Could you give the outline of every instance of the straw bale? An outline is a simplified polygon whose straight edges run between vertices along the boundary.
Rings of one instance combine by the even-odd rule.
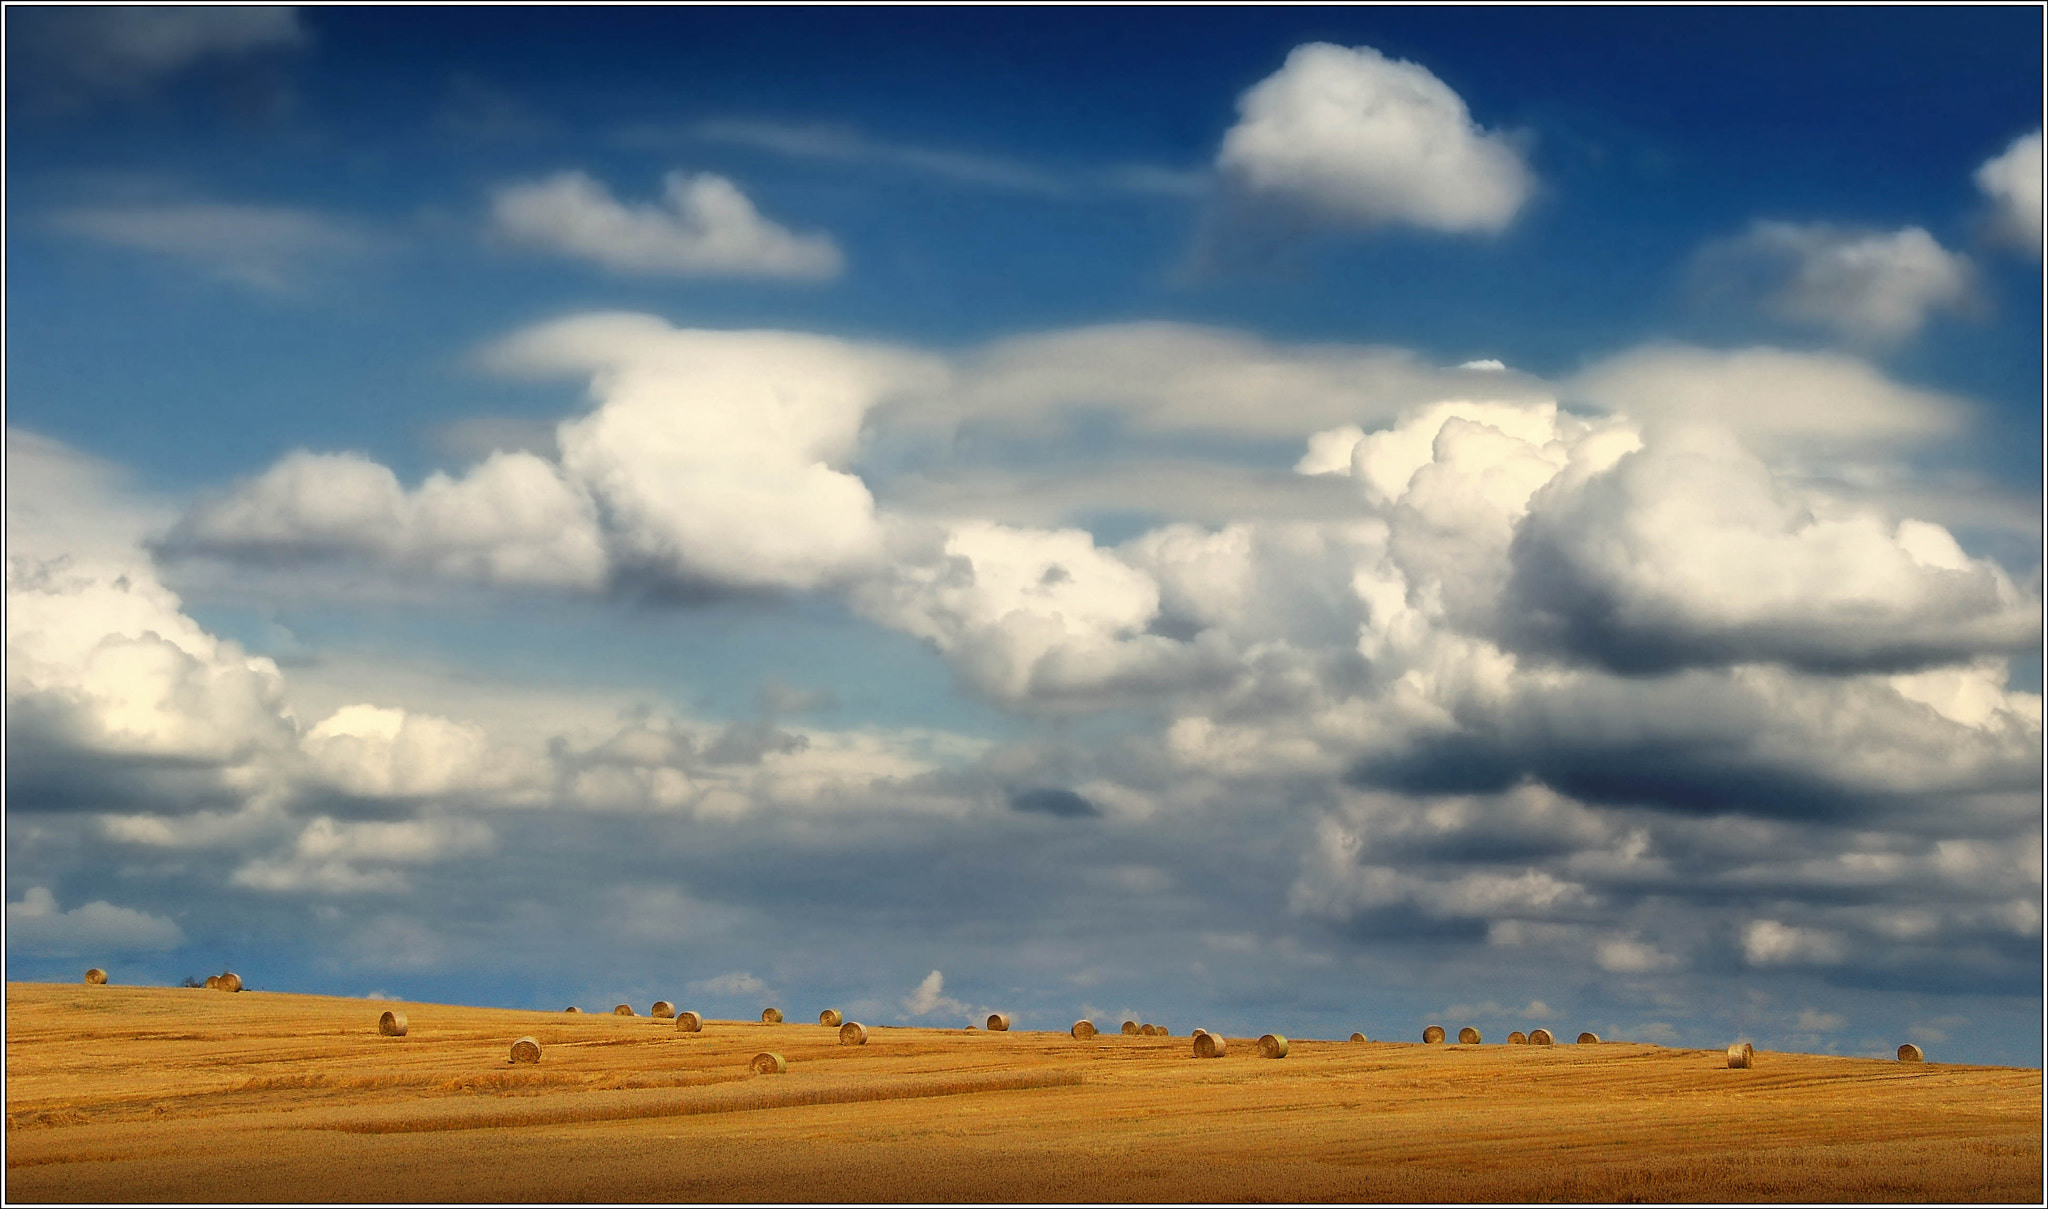
[[[1073,1038],[1085,1040],[1094,1038],[1098,1032],[1090,1020],[1082,1020],[1077,1022],[1070,1028],[1070,1034]]]
[[[840,1027],[844,1022],[843,1014],[839,1010],[827,1008],[821,1011],[819,1015],[819,1022],[821,1026],[836,1028]]]
[[[509,1061],[513,1064],[538,1064],[541,1059],[541,1047],[535,1038],[528,1036],[519,1039],[512,1044]]]
[[[1422,1039],[1425,1044],[1443,1044],[1446,1038],[1445,1030],[1440,1026],[1432,1025],[1425,1028]]]
[[[219,989],[220,985],[220,979],[218,975],[211,975],[206,978],[204,985],[206,989]]]
[[[1259,1037],[1258,1048],[1261,1057],[1272,1059],[1284,1058],[1288,1053],[1289,1043],[1286,1037],[1276,1034],[1266,1034]]]
[[[1482,1043],[1482,1036],[1479,1030],[1470,1026],[1462,1028],[1459,1033],[1459,1043],[1463,1045],[1476,1045]]]
[[[107,973],[101,968],[89,968],[84,975],[84,983],[91,985],[105,985],[108,980]]]
[[[838,1035],[840,1044],[857,1046],[867,1044],[867,1031],[863,1025],[857,1022],[845,1022],[839,1026]]]
[[[757,1074],[782,1074],[787,1072],[787,1062],[781,1054],[772,1052],[763,1052],[755,1054],[749,1064],[750,1072]]]
[[[635,1010],[628,1004],[622,1003],[614,1006],[613,1014],[617,1016],[630,1017],[635,1016]]]
[[[571,1013],[580,1014],[581,1010],[579,1006],[572,1005],[564,1009],[564,1013]]]
[[[679,1013],[676,1018],[676,1026],[679,1032],[699,1032],[702,1028],[702,1017],[694,1011],[684,1011]]]
[[[1369,1040],[1367,1036],[1361,1032],[1355,1032],[1350,1035],[1349,1040],[1353,1042],[1365,1042]]]
[[[1727,1048],[1727,1066],[1731,1069],[1749,1069],[1753,1067],[1754,1053],[1752,1044],[1748,1042],[1739,1042]]]
[[[1193,1035],[1193,1054],[1199,1058],[1219,1058],[1225,1055],[1227,1046],[1226,1039],[1220,1035],[1198,1030]]]
[[[1595,1034],[1591,1032],[1582,1032],[1576,1039],[1576,1044],[1596,1044],[1600,1043],[1600,1038]]]
[[[378,1027],[380,1035],[389,1036],[406,1036],[408,1029],[407,1017],[402,1013],[388,1010],[380,1015]]]
[[[1528,1036],[1528,1043],[1532,1045],[1547,1046],[1553,1044],[1554,1040],[1552,1034],[1546,1029],[1538,1028],[1530,1032]]]
[[[1528,1036],[1524,1033],[1520,1031],[1512,1031],[1506,1039],[1506,1043],[1510,1045],[1521,1045],[1528,1043]]]
[[[1897,1059],[1902,1062],[1912,1062],[1916,1063],[1924,1061],[1924,1055],[1919,1046],[1910,1043],[1899,1045],[1897,1052]]]
[[[777,1008],[771,1007],[763,1010],[761,1017],[762,1023],[782,1023],[784,1014]]]
[[[665,1019],[672,1019],[675,1015],[675,1008],[671,1002],[657,999],[651,1007],[650,1016],[654,1018]]]
[[[1135,1036],[1140,1035],[1140,1026],[1137,1021],[1125,1020],[1121,1027],[1121,1034],[1128,1036]]]
[[[243,988],[243,983],[240,976],[230,971],[219,975],[219,989],[230,992],[240,992]]]
[[[995,1013],[988,1016],[986,1026],[989,1031],[1008,1031],[1011,1023],[1007,1014]]]
[[[1159,1034],[1159,1030],[1158,1026],[1148,1023],[1140,1025],[1140,1035],[1145,1036],[1155,1036]]]

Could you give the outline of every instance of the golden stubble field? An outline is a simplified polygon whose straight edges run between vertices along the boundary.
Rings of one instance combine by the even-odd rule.
[[[2043,1080],[2038,1070],[1759,1053],[1754,1070],[1727,1070],[1722,1052],[1623,1044],[1543,1047],[1295,1040],[1286,1059],[1260,1059],[1253,1040],[1232,1038],[1224,1058],[1194,1059],[1188,1039],[871,1027],[867,1046],[843,1046],[812,1012],[779,1025],[710,1021],[694,1036],[645,1015],[567,1014],[195,989],[9,983],[6,1010],[7,1201],[1539,1201],[2041,1201]],[[510,1066],[510,1043],[529,1034],[545,1047],[539,1066]],[[786,1075],[750,1075],[747,1061],[763,1049],[785,1055]],[[376,1020],[389,1007],[409,1017],[407,1037],[380,1037]]]

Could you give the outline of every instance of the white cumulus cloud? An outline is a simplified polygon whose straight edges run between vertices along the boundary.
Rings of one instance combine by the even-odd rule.
[[[1505,139],[1476,125],[1459,95],[1422,65],[1386,57],[1371,47],[1348,49],[1323,42],[1295,47],[1280,70],[1247,91],[1239,101],[1240,121],[1226,133],[1217,164],[1226,175],[1251,193],[1294,200],[1332,219],[1366,225],[1407,224],[1445,232],[1498,232],[1510,222],[1532,192],[1534,181],[1518,150]]]
[[[2016,138],[2005,151],[1982,164],[1973,175],[1977,187],[1993,202],[1995,231],[2000,238],[2039,257],[2043,244],[2043,132],[2038,130]]]
[[[1829,329],[1853,340],[1877,343],[1899,341],[1915,336],[1935,312],[1964,312],[1976,301],[1975,270],[1967,257],[1944,249],[1924,228],[1912,226],[1889,232],[1846,229],[1830,225],[1759,221],[1740,237],[1712,246],[1703,254],[1702,265],[1709,272],[1754,274],[1765,310],[1786,321]]]
[[[951,1014],[965,1015],[971,1011],[969,1005],[945,995],[943,973],[933,969],[902,1002],[905,1012],[914,1017],[922,1018],[942,1011]]]
[[[594,263],[617,273],[693,276],[754,276],[811,279],[835,278],[843,268],[843,256],[831,239],[823,234],[796,234],[765,217],[732,181],[712,173],[671,172],[664,178],[662,203],[633,205],[618,202],[604,185],[581,171],[568,171],[543,180],[505,186],[496,191],[491,204],[492,228],[499,236],[520,245]]]
[[[1745,961],[1752,966],[1828,964],[1838,963],[1846,956],[1846,949],[1842,938],[1829,930],[1789,925],[1768,918],[1750,922],[1742,934],[1742,945]]]
[[[173,920],[97,900],[61,912],[51,891],[41,886],[28,888],[22,901],[8,904],[5,913],[8,944],[32,952],[50,954],[91,954],[103,951],[130,952],[170,950],[184,943],[184,933]]]

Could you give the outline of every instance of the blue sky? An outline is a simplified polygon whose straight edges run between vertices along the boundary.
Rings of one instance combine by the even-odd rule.
[[[80,961],[162,983],[231,963],[260,987],[541,1006],[682,996],[715,1014],[831,1002],[871,1021],[944,1023],[998,1008],[1041,1028],[1089,1014],[1309,1035],[1558,1026],[1666,1042],[1881,1053],[1910,1037],[1938,1058],[2039,1064],[2041,1004],[2041,25],[2036,10],[532,10],[8,10],[8,976],[70,978]]]

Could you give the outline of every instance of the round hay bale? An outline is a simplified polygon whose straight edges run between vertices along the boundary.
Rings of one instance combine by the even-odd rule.
[[[1916,1063],[1924,1061],[1924,1055],[1921,1049],[1916,1045],[1909,1043],[1898,1046],[1897,1059],[1901,1062],[1912,1062]]]
[[[89,985],[105,985],[109,979],[104,969],[92,968],[85,971],[84,982]]]
[[[1155,1036],[1168,1037],[1173,1036],[1170,1030],[1167,1026],[1161,1025],[1155,1025]]]
[[[614,1006],[613,1014],[617,1016],[630,1017],[635,1016],[635,1010],[628,1004],[622,1003]]]
[[[1276,1034],[1266,1034],[1259,1037],[1258,1048],[1261,1057],[1272,1059],[1284,1058],[1288,1053],[1289,1043],[1286,1037]]]
[[[1158,1026],[1149,1023],[1141,1024],[1139,1032],[1141,1036],[1155,1036],[1158,1032]]]
[[[1600,1044],[1600,1038],[1595,1034],[1591,1032],[1582,1032],[1576,1039],[1576,1043],[1584,1045],[1591,1044]]]
[[[1085,1040],[1094,1038],[1098,1032],[1090,1020],[1082,1020],[1077,1022],[1070,1028],[1070,1035],[1076,1039]]]
[[[402,1013],[388,1010],[381,1014],[378,1025],[379,1035],[390,1036],[406,1036],[408,1029],[407,1017]]]
[[[1748,1042],[1739,1042],[1727,1048],[1727,1066],[1731,1069],[1749,1069],[1753,1067],[1754,1053],[1753,1046]]]
[[[1128,1036],[1135,1036],[1140,1035],[1140,1026],[1136,1021],[1127,1020],[1122,1023],[1121,1030],[1122,1034]]]
[[[538,1064],[541,1059],[541,1047],[535,1038],[528,1036],[519,1039],[513,1043],[510,1053],[510,1064]]]
[[[565,1008],[563,1012],[567,1013],[580,1014],[581,1010],[579,1006],[572,1005]]]
[[[1553,1044],[1554,1039],[1551,1033],[1546,1029],[1539,1028],[1530,1032],[1528,1036],[1528,1043],[1532,1045],[1548,1046]]]
[[[1361,1032],[1355,1032],[1350,1035],[1349,1040],[1353,1042],[1366,1042],[1370,1039]]]
[[[845,1022],[838,1028],[838,1037],[841,1045],[865,1045],[867,1041],[867,1031],[863,1025],[857,1022]]]
[[[787,1062],[779,1053],[764,1052],[755,1054],[749,1064],[750,1071],[755,1074],[782,1074],[787,1072]]]
[[[206,989],[219,989],[220,983],[220,979],[218,975],[207,976],[204,985]]]
[[[219,976],[219,989],[230,992],[240,992],[243,988],[243,983],[240,976],[230,971]]]
[[[662,1019],[672,1019],[675,1015],[675,1008],[671,1002],[663,1000],[658,1000],[650,1008],[650,1017]]]
[[[1010,1027],[1010,1019],[1006,1014],[995,1013],[988,1016],[986,1023],[989,1032],[1008,1031]]]
[[[1208,1030],[1198,1027],[1191,1031],[1191,1036],[1204,1034]]]
[[[1425,1044],[1443,1044],[1446,1038],[1445,1030],[1440,1026],[1432,1025],[1425,1028],[1422,1039]]]
[[[1204,1031],[1197,1031],[1193,1037],[1193,1054],[1199,1058],[1219,1058],[1225,1055],[1227,1044],[1224,1037]]]
[[[683,1011],[676,1016],[676,1026],[679,1032],[699,1032],[702,1028],[702,1017],[694,1011]]]
[[[1514,1031],[1509,1034],[1505,1042],[1510,1045],[1521,1045],[1528,1043],[1528,1038],[1525,1033],[1518,1031]]]
[[[784,1014],[777,1008],[771,1007],[763,1010],[761,1017],[762,1023],[782,1023]]]
[[[1461,1029],[1458,1036],[1459,1044],[1464,1045],[1476,1045],[1482,1043],[1482,1036],[1479,1030],[1468,1026]]]
[[[840,1027],[844,1022],[843,1014],[835,1009],[825,1009],[819,1013],[819,1022],[821,1026],[836,1028]]]

